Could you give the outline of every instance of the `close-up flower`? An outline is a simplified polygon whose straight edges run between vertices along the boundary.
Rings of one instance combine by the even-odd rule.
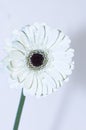
[[[7,47],[6,48],[7,52],[7,56],[5,59],[6,67],[8,68],[13,84],[16,84],[15,87],[19,87],[23,88],[23,93],[25,96],[28,95],[45,96],[55,91],[60,87],[62,86],[64,82],[68,80],[70,74],[71,74],[74,67],[74,62],[72,59],[74,55],[74,50],[70,48],[70,44],[71,42],[68,36],[58,29],[54,29],[45,24],[41,24],[36,23],[32,25],[28,25],[24,27],[19,30],[14,31],[14,32],[11,39],[10,40]]]

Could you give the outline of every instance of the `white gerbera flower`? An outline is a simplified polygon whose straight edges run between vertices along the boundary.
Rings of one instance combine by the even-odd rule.
[[[72,58],[74,55],[74,50],[70,48],[70,42],[71,42],[68,36],[67,36],[61,31],[57,29],[53,29],[46,25],[47,24],[42,24],[35,23],[35,24],[30,26],[26,26],[20,30],[15,32],[7,49],[8,53],[8,55],[6,59],[6,65],[7,67],[10,71],[10,75],[13,80],[13,82],[17,83],[17,86],[14,87],[16,87],[21,86],[23,89],[24,95],[28,94],[40,96],[44,96],[49,94],[57,90],[57,88],[58,88],[63,85],[64,81],[66,81],[71,73],[74,65],[74,61],[73,63]]]

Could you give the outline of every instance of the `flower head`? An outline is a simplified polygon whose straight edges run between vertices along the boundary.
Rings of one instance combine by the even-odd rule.
[[[23,88],[24,95],[28,94],[31,95],[44,96],[49,94],[57,90],[57,88],[58,88],[63,85],[63,84],[68,78],[72,71],[74,64],[72,58],[74,55],[74,50],[70,48],[70,42],[71,42],[68,36],[67,36],[61,31],[57,29],[53,29],[49,27],[49,26],[45,24],[40,24],[36,23],[30,26],[28,25],[21,29],[22,30],[15,31],[7,49],[8,53],[6,60],[6,65],[9,70],[12,81],[17,83],[17,86],[14,87],[16,87],[21,86],[19,87]]]

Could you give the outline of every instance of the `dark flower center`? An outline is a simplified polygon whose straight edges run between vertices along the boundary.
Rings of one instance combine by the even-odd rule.
[[[44,60],[44,59],[43,55],[38,53],[34,53],[30,59],[31,59],[31,61],[32,65],[38,67],[42,65]]]
[[[27,63],[28,67],[29,67],[34,70],[39,70],[45,67],[48,61],[48,58],[47,53],[41,50],[34,50],[30,52],[27,58]]]

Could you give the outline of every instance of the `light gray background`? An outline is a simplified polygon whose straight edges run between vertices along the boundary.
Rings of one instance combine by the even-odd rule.
[[[45,98],[37,99],[33,97],[27,97],[26,100],[22,116],[20,125],[19,130],[86,130],[86,1],[84,0],[0,0],[0,59],[5,56],[2,49],[4,45],[4,40],[8,37],[9,37],[11,33],[14,29],[19,28],[27,24],[32,24],[35,22],[45,22],[52,27],[56,27],[62,30],[67,34],[69,35],[72,41],[71,47],[72,46],[75,50],[75,69],[72,74],[70,78],[70,82],[66,84],[55,93]],[[12,130],[13,125],[17,109],[20,96],[20,90],[11,89],[9,88],[8,79],[8,74],[4,71],[1,68],[0,73],[0,130]]]

